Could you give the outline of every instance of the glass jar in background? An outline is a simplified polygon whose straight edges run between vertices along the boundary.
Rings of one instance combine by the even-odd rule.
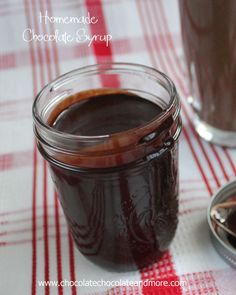
[[[39,150],[49,164],[53,180],[67,221],[75,243],[80,252],[91,261],[107,269],[115,271],[126,271],[146,266],[159,259],[168,247],[174,236],[177,227],[178,199],[178,139],[181,129],[180,109],[179,100],[175,87],[171,80],[162,73],[149,67],[131,64],[114,63],[109,64],[89,66],[73,71],[62,76],[45,87],[37,96],[33,106],[34,126]],[[138,96],[144,102],[143,109],[139,110],[141,123],[146,112],[144,104],[153,105],[162,111],[149,121],[133,128],[129,129],[126,124],[124,131],[107,134],[100,134],[89,136],[58,131],[51,122],[63,115],[67,108],[73,106],[77,103],[77,97],[83,97],[82,102],[85,106],[89,98],[96,103],[101,95],[110,95],[110,100],[115,93],[124,95],[129,94],[129,99],[134,100],[132,109],[136,108],[135,100]],[[103,110],[109,106],[109,99],[106,104],[91,108],[85,122],[94,124],[95,117],[101,113],[96,124],[101,124],[110,120],[109,114]],[[133,116],[120,108],[118,103],[114,117],[126,114],[125,120],[132,120]]]
[[[194,122],[196,129],[200,136],[206,140],[223,146],[232,147],[236,147],[236,16],[236,0],[179,0],[182,36],[189,79],[190,93],[189,100],[193,107],[195,114]]]

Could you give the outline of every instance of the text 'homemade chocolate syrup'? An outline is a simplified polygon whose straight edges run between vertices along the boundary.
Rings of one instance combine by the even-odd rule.
[[[144,267],[157,260],[168,247],[176,231],[177,223],[178,200],[177,169],[177,147],[171,141],[167,147],[161,147],[159,136],[162,136],[167,123],[154,133],[152,129],[147,143],[147,138],[136,140],[138,132],[136,130],[159,116],[162,112],[162,108],[156,104],[141,97],[124,91],[105,92],[105,90],[96,92],[90,91],[76,94],[68,98],[55,108],[48,120],[48,124],[56,130],[68,134],[82,136],[98,136],[122,134],[129,131],[127,137],[122,138],[122,143],[129,142],[133,144],[131,152],[127,155],[125,148],[121,148],[121,143],[111,137],[103,144],[99,144],[84,148],[83,152],[88,152],[86,157],[78,155],[78,159],[69,160],[69,156],[64,156],[59,164],[49,159],[52,177],[58,192],[60,201],[75,242],[80,252],[93,262],[111,270],[121,271]],[[109,160],[102,153],[102,148],[113,147]],[[92,150],[93,160],[88,158]],[[135,147],[141,146],[142,150]]]

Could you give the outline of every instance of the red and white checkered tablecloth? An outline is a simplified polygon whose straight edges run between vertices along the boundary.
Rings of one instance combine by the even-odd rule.
[[[214,250],[210,241],[206,219],[206,211],[211,196],[217,188],[236,175],[236,151],[220,148],[204,142],[196,135],[191,121],[192,111],[186,102],[188,91],[186,83],[186,71],[184,67],[179,24],[178,4],[175,0],[0,0],[0,173],[0,294],[6,295],[49,294],[167,294],[213,294],[232,295],[236,294],[236,272],[225,263]],[[182,100],[183,131],[180,141],[180,207],[178,231],[170,249],[159,262],[155,262],[149,267],[136,272],[121,274],[107,272],[85,260],[75,248],[56,197],[47,166],[37,151],[33,134],[31,110],[33,99],[42,86],[59,75],[75,68],[105,61],[133,62],[153,66],[168,74],[175,82]],[[106,47],[105,42],[93,42],[89,48],[88,43],[70,42],[24,42],[22,34],[27,27],[39,34],[52,34],[56,31],[74,34],[77,29],[85,29],[89,35],[112,35],[110,46]],[[82,287],[83,280],[101,280],[108,281],[126,280],[143,282],[148,279],[157,282],[167,281],[170,285],[174,282],[176,286],[159,286],[109,287]],[[88,13],[98,19],[97,24],[46,24],[39,21],[40,11],[51,16],[82,16]],[[40,286],[40,281],[76,281],[82,286]],[[185,286],[178,286],[184,280]]]

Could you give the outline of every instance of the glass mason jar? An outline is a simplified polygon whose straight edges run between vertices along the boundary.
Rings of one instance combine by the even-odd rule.
[[[58,193],[59,199],[75,243],[80,252],[91,261],[107,269],[115,271],[125,271],[140,268],[148,265],[160,258],[162,254],[168,247],[174,236],[177,227],[178,199],[178,139],[181,129],[180,108],[179,99],[174,84],[166,75],[154,69],[141,65],[121,63],[111,63],[84,67],[65,74],[43,88],[36,98],[33,107],[34,129],[39,151],[49,164],[52,178]],[[128,92],[137,95],[143,100],[159,106],[162,111],[150,121],[137,127],[116,133],[91,136],[84,136],[58,131],[53,127],[52,118],[58,117],[68,106],[74,103],[73,96],[79,93],[116,93],[116,91]],[[91,99],[97,99],[95,94]],[[90,116],[92,121],[93,111]]]
[[[201,137],[210,142],[224,146],[231,147],[236,147],[236,79],[236,44],[235,40],[236,32],[236,0],[199,0],[195,1],[191,0],[179,0],[180,16],[183,42],[189,80],[190,92],[189,101],[192,105],[195,113],[194,122],[196,130]]]

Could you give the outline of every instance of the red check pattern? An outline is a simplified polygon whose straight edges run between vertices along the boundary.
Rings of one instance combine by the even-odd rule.
[[[211,145],[201,140],[196,134],[191,120],[193,112],[186,102],[188,94],[186,71],[184,67],[179,25],[178,4],[176,0],[38,0],[2,0],[0,4],[0,29],[1,35],[0,58],[0,247],[0,287],[2,294],[60,294],[158,294],[162,295],[177,294],[212,294],[233,295],[236,291],[235,272],[217,255],[210,242],[206,220],[206,210],[211,196],[222,184],[236,176],[236,152]],[[104,61],[124,61],[140,63],[153,66],[165,72],[174,80],[182,100],[183,131],[180,141],[180,207],[178,232],[169,250],[163,257],[161,261],[139,271],[127,274],[113,274],[102,270],[86,261],[74,247],[72,239],[67,229],[45,162],[38,153],[32,131],[31,105],[35,96],[42,87],[57,76],[77,67]],[[89,47],[84,43],[52,43],[33,42],[27,43],[22,40],[22,31],[28,27],[38,33],[51,34],[56,30],[71,32],[83,26],[75,26],[39,23],[39,10],[54,16],[79,16],[86,15],[88,11],[99,19],[96,25],[87,26],[86,30],[92,34],[111,34],[113,38],[109,48],[100,42],[95,42]],[[41,287],[37,284],[39,280],[101,280],[117,280],[122,279],[164,281],[186,281],[186,287],[125,287],[101,289],[81,287]]]

